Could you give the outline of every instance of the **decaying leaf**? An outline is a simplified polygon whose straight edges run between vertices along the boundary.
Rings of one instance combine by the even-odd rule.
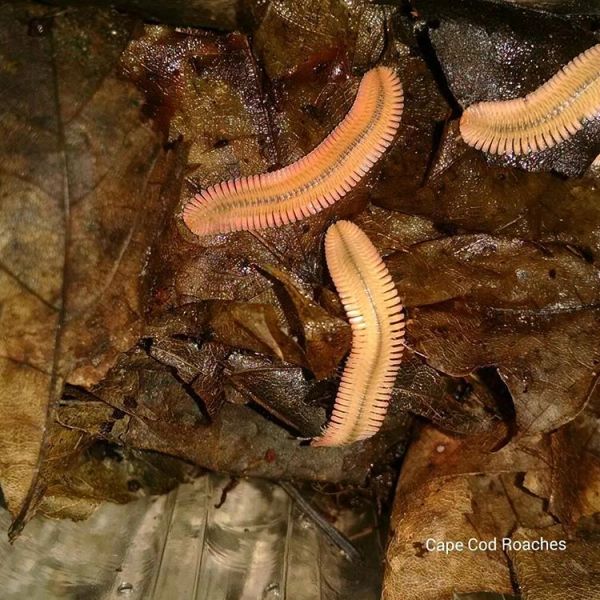
[[[114,13],[85,10],[55,14],[37,6],[4,4],[0,9],[3,65],[0,88],[2,106],[2,191],[1,232],[2,262],[0,290],[2,297],[0,358],[3,384],[2,417],[0,421],[0,475],[3,491],[11,511],[23,522],[44,490],[44,459],[53,453],[47,438],[48,416],[51,420],[64,381],[87,385],[100,379],[120,353],[135,343],[141,329],[141,294],[139,277],[145,262],[147,248],[160,229],[162,211],[169,207],[160,200],[161,171],[156,134],[140,120],[140,98],[134,87],[118,77],[118,60],[128,40],[133,22]]]
[[[548,173],[530,173],[516,169],[488,164],[483,154],[467,146],[459,139],[457,127],[453,122],[443,135],[438,153],[433,162],[425,184],[416,191],[416,197],[401,189],[393,197],[376,200],[384,206],[416,214],[431,220],[441,234],[470,232],[515,237],[543,243],[556,242],[564,243],[588,257],[597,257],[597,224],[600,212],[597,180],[591,175],[575,179],[560,178]]]
[[[458,101],[464,108],[480,100],[505,100],[522,96],[536,89],[578,54],[597,43],[595,35],[576,21],[512,6],[507,3],[478,2],[473,0],[458,3],[450,1],[436,2],[425,0],[419,4],[423,15],[433,23],[429,35],[449,86]],[[490,159],[493,163],[520,167],[535,171],[555,170],[571,176],[581,175],[600,151],[600,121],[592,118],[579,133],[557,147],[523,157],[512,155]]]
[[[188,463],[160,454],[127,449],[104,443],[96,443],[86,451],[79,452],[77,461],[73,463],[63,477],[50,483],[38,509],[43,515],[55,518],[85,519],[103,502],[126,503],[148,495],[157,495],[167,493],[181,483],[198,474],[196,468]]]
[[[497,448],[505,433],[500,429],[462,439],[425,426],[410,447],[398,486],[392,523],[394,535],[388,550],[388,565],[384,586],[386,600],[408,597],[421,599],[452,600],[455,595],[479,592],[510,593],[523,592],[526,598],[570,597],[574,584],[567,580],[562,566],[569,556],[577,561],[584,546],[594,553],[585,533],[570,534],[548,511],[547,496],[538,495],[526,487],[528,481],[540,481],[550,476],[561,459],[553,453],[551,436],[534,436]],[[581,564],[580,598],[593,598],[597,579],[586,558]],[[518,544],[526,538],[562,541],[567,551],[540,547],[536,551],[524,550]],[[587,473],[589,483],[597,481],[592,471]],[[545,588],[543,571],[552,583]],[[560,494],[568,491],[567,483],[563,482]],[[464,544],[463,551],[455,545],[460,542]]]
[[[226,2],[216,4],[135,2],[139,10],[188,27],[143,24],[114,12],[74,8],[58,11],[23,3],[0,6],[0,99],[3,104],[0,182],[0,379],[0,483],[18,530],[36,509],[55,517],[84,517],[101,501],[127,501],[145,493],[161,493],[200,468],[244,476],[350,485],[368,495],[393,485],[407,443],[394,505],[384,597],[441,600],[516,597],[527,599],[597,596],[594,538],[599,505],[598,386],[600,303],[600,207],[597,176],[559,177],[550,170],[580,176],[599,149],[595,123],[574,142],[524,161],[491,159],[461,142],[456,117],[472,101],[522,95],[595,40],[589,20],[538,14],[536,31],[518,19],[534,14],[499,2],[412,2],[411,8],[344,0],[281,0]],[[305,221],[261,232],[196,237],[181,223],[180,210],[193,194],[221,180],[279,169],[306,154],[327,136],[351,106],[361,74],[379,63],[394,68],[404,83],[405,109],[397,141],[371,174],[342,202]],[[408,308],[405,356],[382,429],[374,438],[347,448],[312,448],[304,439],[318,435],[330,412],[349,345],[349,325],[323,260],[323,237],[330,224],[342,217],[356,222],[380,251]],[[426,540],[534,539],[541,536],[569,541],[565,554],[526,554],[501,548],[447,554],[428,549]],[[242,29],[231,34],[189,27],[209,20],[220,30]]]
[[[380,434],[357,448],[341,448],[319,449],[304,445],[284,427],[268,420],[249,407],[226,403],[209,424],[198,404],[172,373],[139,349],[122,357],[106,379],[93,389],[94,395],[119,411],[114,424],[101,436],[109,441],[142,450],[150,450],[181,458],[208,469],[242,475],[252,475],[275,479],[292,477],[310,480],[358,483],[364,481],[372,466],[407,436],[410,422],[405,413],[397,413],[388,421]],[[317,405],[313,386],[299,380],[301,370],[291,371],[291,377],[273,378],[268,388],[259,384],[259,379],[250,377],[252,369],[257,369],[264,378],[271,367],[275,375],[282,372],[283,366],[266,367],[262,364],[233,355],[226,366],[227,378],[222,382],[233,386],[250,400],[262,406],[273,406],[275,415],[284,406],[275,399],[290,393],[290,382],[306,396],[294,399],[297,404],[305,403],[306,415],[314,414],[306,423],[324,422],[324,415]],[[304,429],[301,419],[293,428]],[[290,426],[289,420],[279,418],[284,425]]]
[[[595,333],[599,325],[600,274],[594,265],[560,245],[541,246],[521,241],[483,235],[466,235],[439,239],[415,245],[407,252],[388,258],[387,262],[414,320],[411,332],[417,346],[433,367],[455,376],[464,376],[480,366],[496,366],[515,402],[517,423],[522,431],[531,433],[549,431],[572,420],[585,405],[595,385],[600,352]]]

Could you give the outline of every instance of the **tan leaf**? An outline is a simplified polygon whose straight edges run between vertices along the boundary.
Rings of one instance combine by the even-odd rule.
[[[148,247],[160,221],[157,135],[140,121],[140,98],[134,88],[118,77],[118,61],[134,22],[110,12],[71,10],[52,15],[47,9],[25,3],[0,7],[1,49],[5,67],[0,76],[0,98],[3,108],[0,139],[2,203],[0,227],[1,268],[0,273],[1,316],[0,369],[3,384],[0,429],[0,481],[11,512],[17,517],[15,531],[32,513],[50,474],[45,473],[45,459],[55,451],[48,446],[50,421],[65,379],[79,385],[91,385],[104,375],[119,353],[134,344],[141,326],[141,300],[140,277]],[[28,35],[29,19],[44,22],[43,35]]]
[[[551,469],[550,448],[548,441],[539,437],[512,443],[498,450],[498,445],[507,434],[501,429],[463,438],[445,434],[427,425],[420,430],[416,440],[410,447],[404,462],[394,503],[392,522],[393,538],[387,553],[388,566],[384,578],[384,600],[411,598],[422,600],[453,600],[455,593],[485,592],[508,593],[513,592],[509,563],[502,547],[502,538],[509,538],[517,526],[545,529],[556,522],[545,510],[547,502],[524,489],[522,483],[522,473],[549,473]],[[447,542],[463,544],[463,548],[443,546]],[[479,542],[488,543],[495,540],[495,546],[479,547]]]
[[[383,600],[400,600],[407,597],[413,600],[453,600],[454,592],[494,591],[504,593],[512,592],[509,568],[503,553],[498,551],[487,552],[453,551],[448,553],[428,551],[426,547],[427,539],[445,542],[452,541],[467,544],[470,538],[479,538],[483,532],[473,520],[472,502],[486,503],[486,492],[472,490],[466,475],[442,480],[431,480],[406,495],[399,491],[395,501],[399,508],[393,522],[394,536],[387,553],[387,567],[384,583]]]
[[[598,572],[598,564],[600,564],[600,545],[593,539],[585,540],[580,539],[567,541],[565,551],[544,552],[534,551],[514,551],[509,552],[521,589],[524,600],[589,600],[600,597],[600,576]],[[515,532],[514,539],[520,541],[536,541],[540,539],[539,531],[522,528]],[[558,526],[550,530],[544,530],[543,534],[544,540],[560,542],[565,540],[564,530]]]

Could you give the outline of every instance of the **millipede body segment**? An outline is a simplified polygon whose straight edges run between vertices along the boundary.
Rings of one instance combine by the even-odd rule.
[[[352,348],[344,369],[330,421],[321,436],[313,440],[312,446],[332,446],[346,444],[365,439],[375,434],[380,428],[384,419],[402,357],[405,328],[403,309],[397,290],[382,258],[365,233],[357,226],[347,221],[339,221],[327,230],[325,245],[327,265],[352,327]]]
[[[377,67],[367,72],[362,79],[354,102],[349,112],[333,131],[312,151],[297,161],[277,171],[224,181],[206,189],[192,199],[184,208],[183,219],[190,230],[198,236],[242,230],[252,230],[274,227],[293,222],[317,213],[339,200],[363,178],[391,144],[398,129],[403,108],[402,86],[395,72],[389,67]]]
[[[489,153],[522,155],[547,149],[564,141],[581,129],[585,121],[600,116],[600,43],[585,51],[576,57],[545,83],[527,96],[505,101],[496,101],[476,103],[465,110],[460,121],[461,135],[467,144]]]

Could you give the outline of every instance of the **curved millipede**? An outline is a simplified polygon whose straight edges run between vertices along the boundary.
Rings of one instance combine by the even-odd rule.
[[[354,102],[349,112],[333,131],[312,151],[297,161],[277,171],[222,182],[203,190],[184,207],[183,219],[188,228],[198,236],[242,230],[253,230],[279,226],[305,218],[327,208],[348,193],[375,164],[392,142],[398,129],[403,108],[402,86],[395,72],[389,67],[377,67],[367,72],[362,79]]]
[[[508,100],[476,103],[465,110],[460,121],[461,134],[466,143],[488,153],[499,154],[513,153],[519,155],[545,150],[563,142],[582,128],[584,121],[600,116],[600,43],[578,55],[543,85],[525,97]]]
[[[313,440],[312,446],[330,446],[347,444],[370,437],[378,431],[384,419],[402,357],[405,328],[403,309],[397,290],[382,258],[365,233],[356,225],[347,221],[339,221],[328,229],[325,242],[326,260],[332,278],[343,304],[352,327],[352,348],[345,367],[330,420],[321,436]]]

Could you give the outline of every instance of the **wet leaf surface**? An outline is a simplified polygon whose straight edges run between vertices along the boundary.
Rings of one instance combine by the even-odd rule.
[[[456,99],[464,108],[477,101],[505,100],[526,95],[552,77],[561,67],[585,50],[598,43],[594,33],[583,24],[560,17],[502,4],[472,0],[465,2],[430,2],[426,0],[417,3],[420,12],[430,23],[429,36],[449,88]],[[570,176],[581,175],[600,152],[600,120],[594,119],[572,138],[557,147],[526,157],[490,158],[492,164],[511,165],[535,171],[555,170]]]
[[[549,431],[573,419],[584,406],[597,378],[595,366],[600,360],[597,340],[600,275],[594,265],[563,247],[555,245],[540,246],[521,241],[483,235],[457,236],[416,244],[409,252],[390,257],[388,265],[405,300],[414,323],[411,332],[415,345],[433,367],[455,376],[463,376],[482,366],[496,366],[515,403],[517,423],[521,431],[530,433]]]
[[[201,345],[194,341],[169,338],[151,341],[147,353],[160,363],[173,369],[180,380],[190,388],[190,394],[197,394],[200,399],[207,414],[212,417],[218,413],[224,401],[224,395],[221,383],[226,359],[230,353],[230,349],[217,342],[207,342]]]
[[[392,396],[392,407],[397,407],[427,419],[448,431],[459,433],[471,433],[490,430],[504,418],[501,409],[501,403],[484,383],[476,376],[464,378],[450,377],[426,364],[418,357],[407,352],[402,369],[398,376]]]
[[[122,0],[119,5],[119,9],[147,21],[166,23],[178,26],[189,26],[215,28],[222,30],[231,30],[240,28],[250,20],[253,9],[252,3],[245,0],[171,0],[167,2],[160,0]],[[88,5],[103,8],[112,8],[115,4],[109,0],[91,0]],[[74,6],[67,0],[50,0],[46,3],[66,7]]]
[[[119,411],[118,418],[110,429],[106,428],[103,437],[112,442],[142,450],[150,450],[181,458],[206,468],[242,475],[252,475],[275,479],[295,477],[309,480],[357,483],[364,481],[373,463],[382,460],[385,454],[406,438],[410,422],[403,411],[393,415],[380,434],[357,448],[313,448],[302,443],[289,430],[291,424],[294,429],[304,429],[310,436],[319,425],[324,415],[316,404],[318,396],[317,388],[302,379],[300,369],[292,369],[283,377],[284,367],[265,365],[264,360],[234,355],[228,359],[223,384],[234,387],[245,399],[262,407],[270,406],[283,427],[246,406],[226,403],[210,423],[203,415],[198,404],[174,375],[139,349],[123,358],[104,381],[93,389],[94,395]],[[295,399],[298,407],[292,424],[285,417],[285,406],[290,411],[290,388],[302,395]],[[264,383],[268,373],[280,376],[270,378],[268,387]],[[304,422],[302,416],[302,402],[306,404]]]
[[[543,242],[559,242],[570,245],[585,256],[596,258],[598,250],[599,194],[598,179],[590,176],[579,179],[563,179],[550,174],[534,174],[512,168],[489,165],[482,153],[468,147],[457,138],[458,131],[454,122],[447,130],[431,168],[426,184],[416,191],[416,198],[411,194],[404,194],[402,190],[385,200],[376,200],[384,206],[405,212],[413,212],[432,221],[441,233],[482,232]]]
[[[288,364],[275,364],[265,357],[239,353],[231,354],[227,367],[227,374],[224,383],[226,391],[235,391],[247,403],[254,402],[283,424],[304,438],[318,435],[325,422],[325,410],[319,406],[319,401],[330,397],[332,390],[328,382],[319,383],[313,380],[307,380],[302,369]]]
[[[600,14],[600,8],[595,4],[594,0],[508,0],[502,0],[508,3],[512,3],[524,6],[526,8],[534,8],[559,14],[583,14],[596,15]]]

